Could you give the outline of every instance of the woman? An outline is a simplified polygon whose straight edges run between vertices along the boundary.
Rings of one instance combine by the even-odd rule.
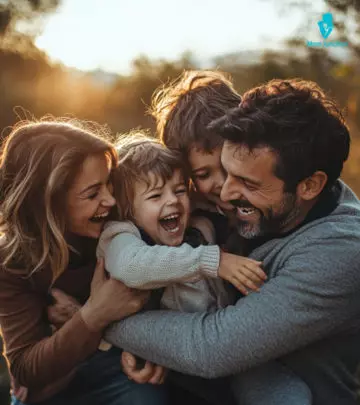
[[[20,123],[3,143],[0,160],[1,217],[0,222],[3,233],[1,241],[0,302],[0,321],[12,380],[13,404],[31,403],[52,404],[127,404],[133,401],[137,404],[165,404],[165,396],[158,385],[139,385],[131,382],[120,372],[120,351],[114,348],[106,352],[97,351],[104,328],[112,321],[121,319],[139,310],[147,299],[146,293],[133,291],[113,279],[106,279],[102,262],[95,264],[95,248],[104,222],[111,215],[114,204],[110,179],[111,170],[116,163],[116,154],[111,144],[90,130],[86,130],[69,123],[44,122]],[[81,303],[81,308],[60,330],[52,331],[46,315],[46,309],[51,299],[49,292],[52,287],[59,288]]]

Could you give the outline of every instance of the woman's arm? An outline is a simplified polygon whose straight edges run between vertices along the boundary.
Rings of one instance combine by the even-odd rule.
[[[147,294],[131,290],[118,281],[106,278],[103,264],[100,260],[97,266],[92,280],[90,297],[84,306],[67,321],[61,329],[50,335],[49,324],[46,314],[47,304],[45,296],[35,291],[29,278],[23,278],[0,269],[0,322],[11,373],[20,384],[26,387],[41,387],[54,382],[64,377],[98,348],[103,329],[111,322],[117,319],[121,319],[141,309],[147,297]]]
[[[90,330],[84,321],[80,312],[76,313],[63,327],[50,336],[48,323],[46,317],[46,308],[47,304],[45,298],[32,290],[29,279],[23,278],[7,273],[2,269],[0,279],[0,322],[11,373],[20,384],[27,387],[37,387],[49,384],[66,375],[83,360],[96,350],[101,338],[101,332]]]

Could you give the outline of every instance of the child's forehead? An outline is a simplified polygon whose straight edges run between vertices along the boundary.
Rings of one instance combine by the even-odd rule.
[[[155,171],[151,171],[145,174],[138,181],[138,190],[141,189],[143,193],[145,193],[153,189],[162,188],[168,183],[176,184],[184,182],[185,178],[182,169],[178,168],[179,169],[174,169],[172,175],[168,178],[161,174]]]

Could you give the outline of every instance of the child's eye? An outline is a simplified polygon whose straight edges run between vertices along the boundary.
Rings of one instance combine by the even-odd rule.
[[[159,194],[156,194],[149,196],[148,200],[149,199],[156,199],[161,197],[161,195]]]
[[[209,178],[209,174],[207,171],[206,173],[198,174],[197,173],[194,177],[197,179],[204,180],[208,178]]]
[[[186,188],[183,188],[176,190],[176,194],[182,194],[186,193],[187,189],[186,191]]]

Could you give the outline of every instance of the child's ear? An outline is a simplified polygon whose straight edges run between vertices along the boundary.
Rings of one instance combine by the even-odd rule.
[[[325,186],[327,182],[328,178],[326,173],[322,171],[317,171],[309,177],[303,180],[298,184],[297,189],[297,194],[301,199],[309,201],[314,199],[320,195]]]

